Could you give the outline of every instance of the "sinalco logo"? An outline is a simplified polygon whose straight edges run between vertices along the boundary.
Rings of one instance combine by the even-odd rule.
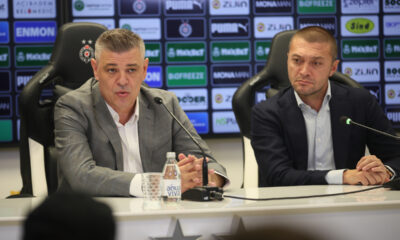
[[[81,0],[77,0],[74,4],[74,6],[75,10],[80,11],[82,11],[84,9],[85,5],[83,1]]]
[[[146,2],[142,0],[135,0],[133,3],[132,7],[134,12],[138,13],[139,14],[143,14],[141,13],[145,12],[146,8]]]
[[[369,19],[365,18],[355,18],[346,22],[345,26],[348,31],[352,33],[361,34],[370,32],[374,29],[375,25],[374,22]]]

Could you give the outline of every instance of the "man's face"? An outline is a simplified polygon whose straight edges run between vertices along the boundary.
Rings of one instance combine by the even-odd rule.
[[[336,70],[339,61],[337,60],[333,61],[330,46],[328,43],[320,43],[316,42],[312,43],[306,41],[299,37],[293,39],[289,48],[287,66],[288,64],[288,74],[291,84],[300,97],[311,97],[315,96],[323,98],[326,92],[328,85],[328,77],[332,76]]]
[[[118,113],[124,113],[133,111],[136,99],[139,93],[141,84],[144,80],[146,76],[148,64],[148,59],[144,59],[138,48],[133,48],[125,52],[119,53],[114,52],[104,49],[99,57],[99,60],[92,59],[91,63],[94,73],[95,78],[99,81],[99,85],[100,91],[106,102]]]

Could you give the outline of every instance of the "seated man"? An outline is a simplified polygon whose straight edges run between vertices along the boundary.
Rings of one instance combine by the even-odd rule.
[[[347,116],[355,121],[386,132],[394,133],[390,123],[374,97],[367,90],[346,86],[327,79],[335,73],[339,62],[336,58],[337,52],[336,41],[328,31],[319,27],[307,27],[296,32],[290,42],[287,62],[288,68],[288,74],[291,85],[266,101],[258,104],[253,108],[252,117],[252,144],[259,167],[262,178],[260,185],[267,186],[303,185],[322,184],[356,184],[371,185],[382,184],[400,173],[400,143],[393,139],[379,135],[361,128],[342,124],[339,120],[341,116]],[[366,145],[373,155],[365,156]]]
[[[201,152],[185,132],[173,119],[163,107],[154,101],[154,97],[160,97],[166,105],[200,143],[206,153],[209,163],[209,184],[215,186],[222,186],[226,178],[225,169],[214,160],[206,144],[198,135],[186,115],[180,107],[177,98],[173,93],[158,89],[153,89],[141,85],[145,78],[149,60],[144,57],[145,49],[143,40],[136,34],[126,29],[114,29],[103,33],[96,42],[95,49],[96,59],[91,60],[94,76],[85,83],[78,89],[70,92],[60,98],[56,104],[54,116],[55,126],[55,143],[58,155],[59,175],[59,191],[71,189],[98,196],[142,196],[141,185],[141,172],[161,172],[166,160],[166,152],[173,151],[178,153],[181,175],[182,193],[190,188],[202,185],[202,163]]]

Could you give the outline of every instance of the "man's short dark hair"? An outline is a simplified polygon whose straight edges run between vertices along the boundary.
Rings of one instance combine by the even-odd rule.
[[[327,43],[330,45],[331,49],[331,53],[333,60],[336,60],[337,56],[337,44],[335,39],[331,33],[327,30],[324,28],[317,26],[310,26],[299,30],[294,34],[289,44],[289,49],[292,42],[296,37],[303,39],[308,42],[312,43],[316,42],[321,43]]]
[[[96,201],[87,195],[75,193],[55,193],[46,199],[35,209],[30,213],[24,223],[23,236],[23,240],[74,240],[86,240],[90,239],[103,240],[113,240],[115,237],[115,222],[112,213],[111,208],[106,204]]]
[[[129,30],[125,29],[121,29],[117,28],[118,29],[114,29],[106,31],[101,34],[96,41],[95,46],[95,54],[96,60],[99,60],[102,50],[108,50],[108,51],[120,53],[128,51],[134,48],[138,48],[144,59],[145,55],[145,47],[143,39],[137,34]]]

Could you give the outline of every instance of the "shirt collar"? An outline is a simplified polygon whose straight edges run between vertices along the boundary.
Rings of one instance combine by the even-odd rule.
[[[130,124],[136,122],[139,118],[139,97],[137,97],[135,106],[135,110],[133,114],[125,125]],[[118,126],[123,126],[119,121],[119,116],[117,112],[106,102],[106,105],[114,121],[117,125]]]
[[[324,97],[323,104],[323,105],[331,99],[331,87],[329,79],[328,81],[328,88]],[[303,102],[296,91],[294,91],[295,96],[297,104],[299,107],[304,106],[308,106],[307,104]]]

